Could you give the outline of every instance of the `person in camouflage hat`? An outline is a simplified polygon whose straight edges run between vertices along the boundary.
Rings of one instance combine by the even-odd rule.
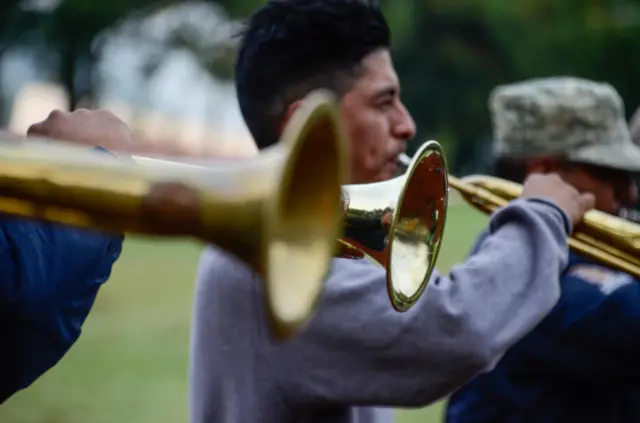
[[[640,149],[633,142],[625,119],[622,99],[611,85],[582,79],[565,77],[540,79],[498,87],[491,95],[490,102],[495,134],[495,151],[497,155],[521,158],[533,157],[542,155],[563,157],[572,162],[587,163],[632,172],[640,171]]]
[[[628,274],[616,272],[570,252],[569,265],[561,276],[561,297],[558,304],[536,329],[508,351],[492,371],[475,379],[452,395],[446,410],[446,423],[523,423],[527,422],[562,423],[570,422],[619,423],[640,422],[640,371],[637,362],[640,351],[640,283]],[[633,143],[624,118],[624,107],[619,95],[609,84],[568,77],[555,77],[530,80],[498,87],[491,93],[489,102],[494,130],[494,149],[499,158],[496,168],[497,176],[519,182],[532,172],[557,172],[580,191],[589,191],[595,194],[597,208],[612,214],[637,201],[637,189],[631,175],[640,169],[640,148]],[[485,241],[482,235],[475,248]]]
[[[497,158],[496,174],[509,179],[519,179],[532,172],[561,172],[566,180],[581,191],[592,191],[596,196],[598,209],[616,215],[622,207],[637,202],[636,188],[631,176],[640,170],[640,147],[633,143],[625,118],[623,101],[612,85],[573,77],[552,77],[535,79],[497,87],[490,95],[489,103],[494,129],[494,151]]]

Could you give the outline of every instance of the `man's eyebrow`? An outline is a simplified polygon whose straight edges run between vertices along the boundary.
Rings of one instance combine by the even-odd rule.
[[[373,98],[378,99],[384,97],[388,97],[396,95],[399,91],[397,87],[392,85],[388,85],[390,86],[386,86],[379,89],[375,92]]]

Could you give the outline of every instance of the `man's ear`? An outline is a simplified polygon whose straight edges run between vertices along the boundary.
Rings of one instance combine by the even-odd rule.
[[[302,100],[297,100],[292,103],[289,106],[280,124],[280,131],[281,135],[284,130],[284,129],[295,112],[302,104]]]

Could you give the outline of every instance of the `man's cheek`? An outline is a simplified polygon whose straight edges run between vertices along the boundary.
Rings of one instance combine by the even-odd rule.
[[[371,150],[366,145],[351,143],[351,160],[352,166],[356,169],[361,172],[366,170],[370,170],[375,168],[375,160],[371,153]]]

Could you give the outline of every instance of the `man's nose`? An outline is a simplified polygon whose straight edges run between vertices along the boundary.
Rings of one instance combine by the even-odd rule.
[[[415,137],[416,133],[416,125],[412,117],[406,108],[402,103],[400,106],[399,114],[397,122],[395,126],[395,136],[400,139],[407,141]]]

